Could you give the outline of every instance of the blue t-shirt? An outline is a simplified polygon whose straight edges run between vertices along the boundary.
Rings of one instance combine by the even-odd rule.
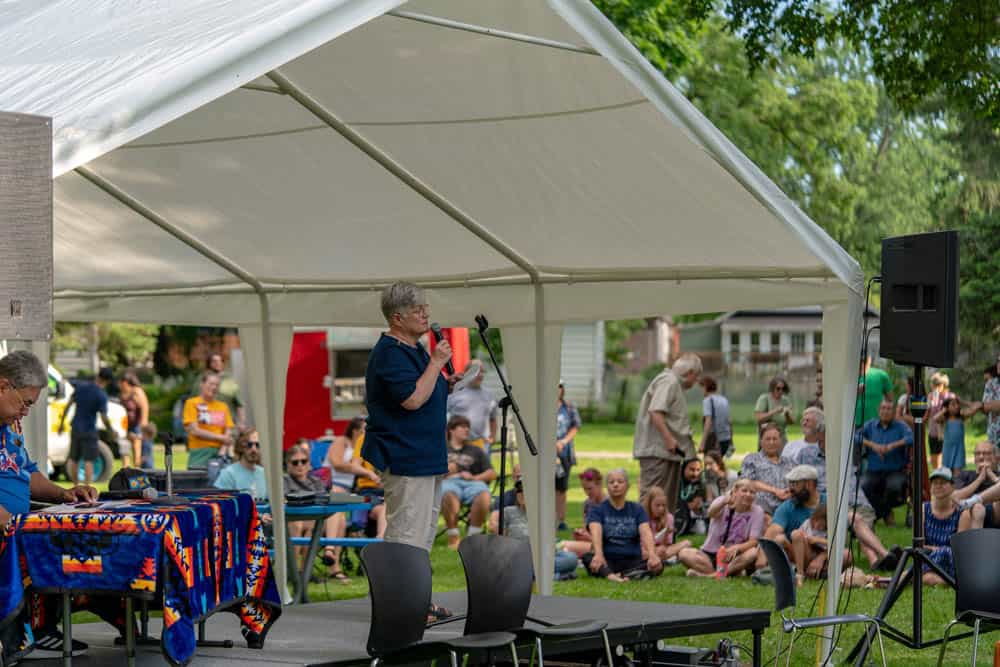
[[[72,430],[78,432],[95,432],[97,428],[97,414],[107,412],[108,397],[104,390],[91,381],[79,381],[73,384],[75,390],[73,396],[75,403],[74,416],[71,423]]]
[[[883,426],[880,420],[876,418],[867,422],[858,434],[856,442],[860,445],[865,439],[878,444],[888,444],[901,440],[905,441],[905,446],[897,448],[886,454],[883,458],[869,448],[865,448],[865,454],[868,472],[891,472],[903,470],[908,460],[907,454],[913,443],[913,435],[908,425],[898,420],[892,420],[888,426]]]
[[[417,381],[430,363],[430,356],[421,345],[411,346],[383,333],[370,354],[366,371],[366,405],[368,412],[366,436],[362,448],[362,456],[376,468],[396,475],[415,476],[441,475],[447,473],[446,429],[447,381],[439,374],[429,399],[417,410],[407,410],[401,405],[415,390]]]
[[[572,404],[565,402],[560,402],[557,412],[557,418],[556,439],[562,439],[573,428],[579,429],[582,422],[578,411]],[[568,469],[576,464],[575,449],[574,441],[570,440],[565,446],[559,456],[564,468]]]
[[[21,514],[30,511],[30,478],[33,473],[38,471],[36,464],[31,461],[23,445],[23,435],[14,432],[10,425],[4,424],[0,426],[0,505],[13,514]]]
[[[650,522],[647,513],[640,504],[628,500],[620,511],[611,505],[610,499],[607,499],[591,508],[587,515],[587,525],[596,522],[602,524],[603,549],[605,557],[618,560],[640,559],[642,555],[639,534],[639,525]]]
[[[214,487],[219,489],[244,491],[252,494],[255,499],[268,500],[268,488],[264,468],[257,464],[253,471],[248,470],[245,466],[238,462],[228,466],[221,471],[214,482]]]
[[[815,508],[813,508],[795,503],[793,498],[789,498],[784,501],[778,506],[773,515],[772,522],[782,526],[785,532],[786,537],[790,537],[792,531],[798,529],[805,521],[811,517]],[[820,503],[825,503],[826,499],[825,494],[821,494],[820,499]]]

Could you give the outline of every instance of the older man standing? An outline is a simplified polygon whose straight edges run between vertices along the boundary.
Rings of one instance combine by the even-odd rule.
[[[465,371],[465,387],[457,390],[447,398],[447,411],[450,416],[464,416],[470,421],[469,443],[480,447],[489,452],[497,432],[498,403],[490,390],[483,388],[485,370],[480,362],[474,360]]]
[[[383,473],[387,519],[385,540],[409,544],[430,551],[433,544],[442,494],[442,477],[448,470],[446,442],[446,409],[449,385],[457,376],[446,379],[441,373],[453,353],[447,340],[439,341],[431,355],[417,342],[429,329],[428,307],[423,289],[411,283],[397,282],[385,288],[381,295],[381,310],[389,326],[370,353],[366,373],[366,403],[369,417],[361,456]]]
[[[90,486],[80,484],[66,490],[48,480],[29,457],[21,434],[20,421],[39,400],[42,389],[47,385],[47,370],[36,356],[26,351],[15,351],[0,359],[0,541],[2,541],[15,515],[28,513],[31,499],[55,503],[97,500],[97,490]],[[38,628],[34,636],[36,647],[34,655],[44,657],[57,657],[62,651],[62,637],[56,628],[47,623],[45,628]],[[14,639],[10,634],[19,623],[13,622],[0,627],[1,650],[0,663],[18,649],[21,638]],[[85,643],[73,641],[73,653],[77,654],[86,648]],[[43,616],[49,619],[55,618],[50,608]]]
[[[696,383],[702,371],[702,362],[696,354],[687,353],[680,356],[674,363],[671,369],[665,369],[652,380],[646,389],[639,406],[635,429],[633,455],[639,462],[640,472],[640,497],[644,496],[649,488],[657,486],[665,491],[669,512],[674,513],[677,504],[682,461],[695,455],[695,451],[684,392]]]

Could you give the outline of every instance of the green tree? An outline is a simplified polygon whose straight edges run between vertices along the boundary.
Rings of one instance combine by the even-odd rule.
[[[98,355],[102,364],[120,367],[144,365],[151,361],[156,344],[156,334],[158,329],[156,325],[102,322],[97,324],[98,340]],[[54,327],[52,346],[53,355],[62,350],[83,351],[90,349],[91,342],[88,324],[80,323],[57,322]]]
[[[945,138],[946,127],[936,118],[907,117],[894,106],[865,61],[844,48],[823,50],[813,59],[786,55],[772,66],[760,66],[748,77],[743,44],[723,29],[721,20],[713,20],[701,36],[701,59],[682,69],[680,83],[687,96],[794,201],[857,259],[869,275],[879,269],[879,241],[886,236],[935,228],[941,203],[954,195],[953,177],[958,167],[951,144]]]
[[[897,0],[792,0],[725,0],[720,6],[708,0],[682,0],[674,10],[689,19],[710,20],[720,8],[730,31],[742,38],[748,64],[752,70],[786,60],[785,56],[819,57],[827,46],[845,41],[870,60],[872,73],[880,79],[896,106],[907,112],[917,112],[922,104],[940,97],[952,111],[971,111],[995,128],[1000,128],[1000,5],[996,0],[923,0],[914,3]]]
[[[611,320],[605,321],[605,358],[607,362],[621,365],[628,361],[626,357],[628,350],[625,346],[626,341],[634,332],[639,331],[647,327],[647,321],[643,319],[628,319],[624,320]]]
[[[596,5],[656,68],[668,74],[675,73],[681,67],[698,58],[698,47],[696,37],[704,17],[702,8],[664,0],[593,0]]]

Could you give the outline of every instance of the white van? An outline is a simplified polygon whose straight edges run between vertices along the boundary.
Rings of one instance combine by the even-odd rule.
[[[58,433],[59,424],[74,389],[71,383],[63,378],[59,371],[49,364],[47,397],[48,411],[48,453],[49,475],[52,480],[66,475],[65,467],[68,457],[70,445],[70,425],[73,415],[73,406],[66,416],[63,434]],[[115,459],[119,457],[120,448],[129,442],[126,437],[128,423],[126,411],[118,400],[108,398],[108,415],[113,428],[113,435],[102,430],[102,439],[99,445],[99,458],[95,461],[94,480],[100,482],[107,481],[113,473]],[[83,482],[84,474],[83,466],[79,466],[78,481]],[[112,443],[108,443],[108,439],[113,439]]]

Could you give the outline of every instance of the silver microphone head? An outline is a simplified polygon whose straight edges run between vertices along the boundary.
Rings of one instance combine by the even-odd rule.
[[[151,500],[158,498],[158,492],[155,488],[151,487],[147,487],[142,490],[142,495],[143,499]]]

